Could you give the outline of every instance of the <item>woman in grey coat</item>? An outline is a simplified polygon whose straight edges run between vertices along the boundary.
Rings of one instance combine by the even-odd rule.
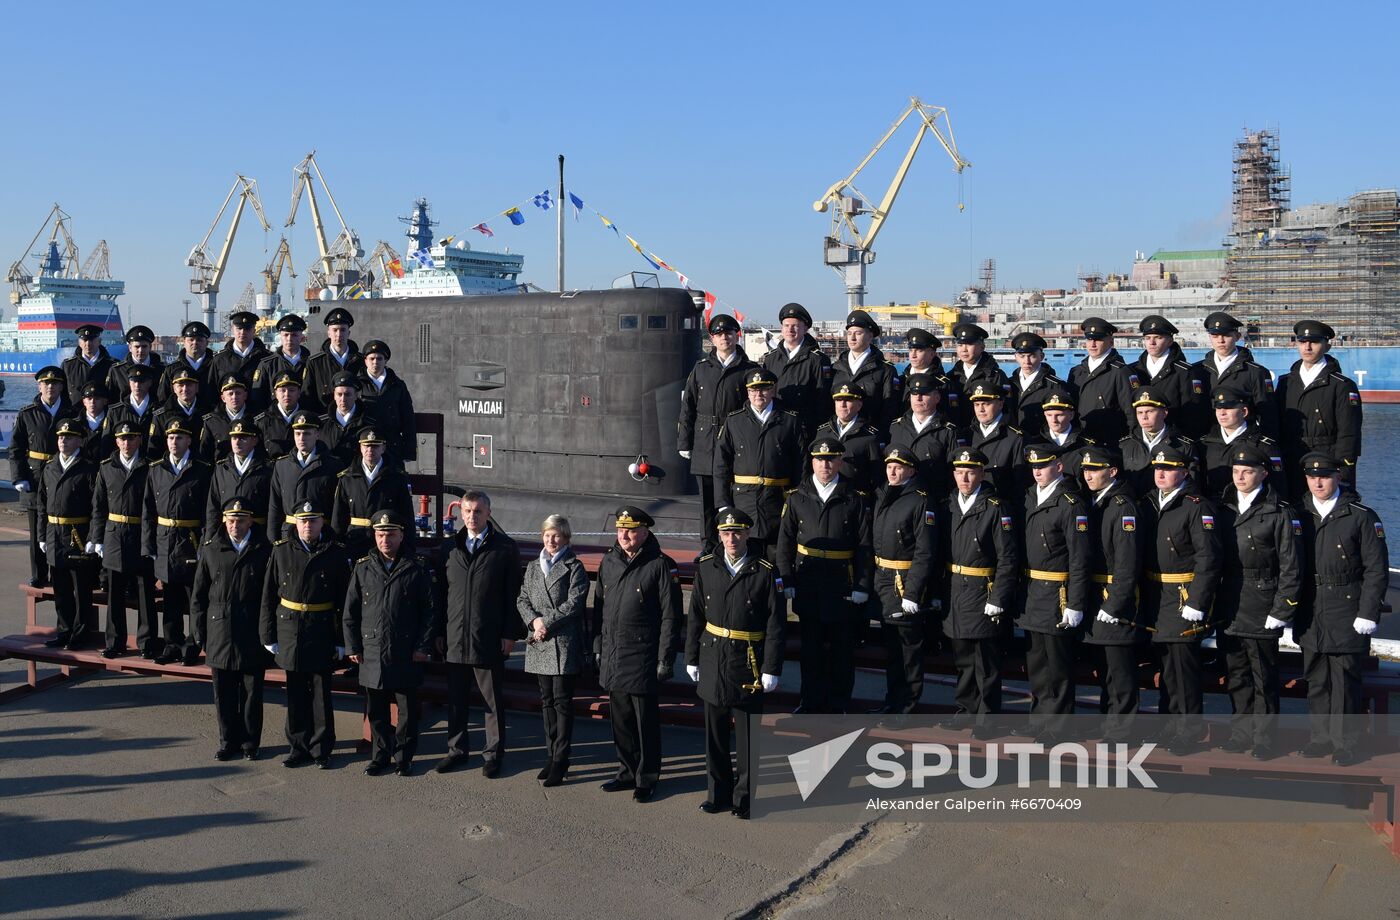
[[[589,583],[585,568],[570,548],[571,528],[566,518],[551,514],[542,524],[543,549],[538,560],[527,565],[517,607],[527,631],[525,670],[538,677],[549,762],[537,775],[545,787],[560,786],[568,770],[573,721],[572,700],[577,677],[582,669],[585,650],[585,614]]]

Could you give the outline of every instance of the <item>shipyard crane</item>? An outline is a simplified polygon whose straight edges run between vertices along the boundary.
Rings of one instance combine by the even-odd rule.
[[[867,307],[868,312],[878,320],[883,319],[891,320],[902,319],[935,324],[941,328],[940,335],[950,336],[954,325],[961,321],[962,313],[957,307],[947,304],[920,301],[915,304],[890,304]]]
[[[380,240],[366,261],[371,265],[378,263],[380,271],[371,284],[371,290],[381,290],[388,282],[389,278],[395,276],[395,271],[391,266],[397,264],[398,268],[397,276],[402,276],[403,272],[401,256],[395,248],[386,241]]]
[[[873,244],[888,216],[925,134],[930,133],[937,138],[959,174],[970,165],[958,152],[947,109],[926,104],[912,96],[909,105],[850,174],[834,183],[812,206],[818,213],[833,209],[831,229],[824,241],[824,263],[832,267],[844,279],[850,310],[863,306],[866,289],[866,266],[874,261]],[[919,128],[898,170],[877,207],[870,207],[868,198],[854,186],[856,178],[908,118],[918,114]],[[864,232],[855,221],[864,214],[872,216]],[[960,199],[959,210],[965,208]]]
[[[40,263],[42,274],[70,278],[78,265],[78,248],[67,227],[70,218],[56,202],[20,256],[9,268],[5,281],[12,285],[11,302],[18,304],[21,298],[30,293],[29,285],[34,279],[25,262],[34,247],[46,230],[50,231]],[[62,252],[58,246],[60,236],[63,240]]]
[[[346,223],[316,162],[314,149],[294,169],[294,181],[289,212],[284,227],[293,226],[303,191],[308,199],[319,256],[316,267],[311,271],[306,298],[316,307],[323,289],[329,289],[332,299],[348,288],[360,282],[362,270],[359,260],[365,256],[358,236]],[[333,241],[328,241],[313,183],[313,172],[340,225],[340,231]]]
[[[111,280],[109,251],[107,241],[100,239],[81,268],[80,277],[103,280]]]
[[[280,297],[278,289],[283,271],[287,271],[294,280],[297,276],[293,266],[289,243],[283,235],[267,266],[261,271],[264,281],[263,291],[256,296],[256,308],[262,319],[273,316],[280,306]]]
[[[236,179],[202,240],[190,252],[186,264],[194,269],[190,284],[191,292],[198,295],[205,325],[214,330],[216,320],[217,296],[232,246],[246,206],[251,204],[265,232],[271,230],[257,192],[256,181],[236,173]],[[238,200],[234,210],[230,226],[216,260],[210,261],[207,247],[229,204],[236,196]]]

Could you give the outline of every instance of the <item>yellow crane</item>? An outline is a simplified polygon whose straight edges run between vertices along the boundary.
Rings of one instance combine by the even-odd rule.
[[[261,273],[264,280],[264,290],[256,296],[256,308],[262,319],[272,318],[277,312],[280,305],[280,297],[278,289],[283,271],[287,271],[292,279],[297,278],[292,262],[292,257],[287,239],[283,235],[270,261]]]
[[[888,217],[914,158],[926,134],[933,134],[952,160],[958,174],[971,165],[958,152],[947,108],[925,104],[916,97],[911,97],[909,105],[850,174],[832,184],[813,206],[818,213],[833,209],[831,229],[824,241],[824,263],[832,267],[844,279],[850,309],[863,306],[866,289],[866,266],[874,261],[873,244]],[[918,114],[919,128],[898,170],[877,207],[868,207],[868,198],[854,186],[856,178],[910,116]],[[863,232],[855,221],[863,215],[870,215],[869,224]],[[965,207],[960,199],[959,210]]]
[[[362,272],[358,260],[365,256],[357,234],[347,225],[315,160],[314,149],[295,168],[290,210],[284,226],[293,227],[302,193],[306,194],[311,212],[315,239],[318,249],[318,264],[311,272],[308,287],[308,300],[314,290],[319,297],[322,289],[329,289],[331,298],[337,297],[343,290],[359,283]],[[340,225],[340,231],[333,241],[328,241],[312,179],[314,173]],[[313,312],[320,307],[318,303],[313,305]]]
[[[942,329],[941,336],[951,336],[953,327],[961,321],[961,311],[953,305],[921,301],[916,304],[890,304],[866,307],[867,311],[877,319],[910,319],[937,325]]]
[[[212,330],[216,328],[216,300],[232,246],[246,205],[251,204],[265,232],[270,230],[257,190],[256,181],[237,173],[235,181],[204,237],[190,252],[186,264],[194,269],[190,284],[190,291],[199,296],[204,323]],[[207,249],[211,236],[219,224],[230,202],[236,195],[238,199],[233,215],[232,221],[217,259],[211,262]]]

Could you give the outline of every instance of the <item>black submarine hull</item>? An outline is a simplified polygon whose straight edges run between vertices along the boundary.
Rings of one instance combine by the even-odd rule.
[[[536,532],[545,514],[568,515],[580,542],[609,542],[613,511],[624,502],[644,507],[657,519],[657,531],[684,545],[698,529],[699,505],[686,462],[677,454],[677,422],[684,382],[701,352],[701,312],[689,293],[678,289],[632,289],[454,297],[360,299],[341,303],[355,315],[357,339],[381,338],[392,348],[392,368],[410,386],[417,411],[444,415],[444,480],[449,493],[477,487],[492,495],[495,518],[511,532]],[[642,454],[666,475],[636,481],[627,469]]]

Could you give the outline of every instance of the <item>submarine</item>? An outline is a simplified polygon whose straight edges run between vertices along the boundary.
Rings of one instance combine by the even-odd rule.
[[[437,297],[379,297],[322,303],[322,310],[338,305],[353,312],[359,337],[385,340],[392,352],[391,366],[410,388],[417,412],[443,415],[444,490],[452,496],[477,488],[491,496],[494,519],[512,534],[535,534],[548,513],[567,516],[578,544],[609,544],[613,537],[613,515],[620,504],[634,504],[654,516],[657,534],[669,548],[699,547],[700,504],[687,462],[677,454],[678,424],[684,381],[701,354],[704,295],[670,287]],[[432,472],[431,436],[420,435],[420,459],[409,472]]]

